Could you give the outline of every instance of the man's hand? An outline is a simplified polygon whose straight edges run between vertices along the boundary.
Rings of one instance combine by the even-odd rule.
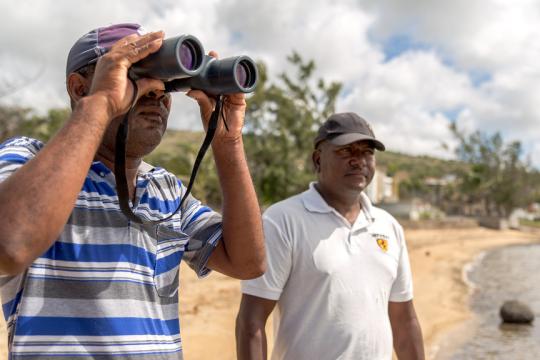
[[[229,276],[240,279],[250,279],[262,275],[266,269],[264,240],[262,229],[260,210],[245,156],[242,138],[242,130],[246,107],[244,93],[238,93],[223,96],[223,109],[220,115],[224,115],[228,130],[225,129],[223,119],[220,119],[212,144],[214,158],[222,191],[223,233],[222,239],[212,253],[208,261],[208,267]],[[206,130],[217,100],[199,90],[190,90],[187,95],[195,99],[199,105],[204,126]],[[217,58],[217,53],[211,51],[209,55]]]
[[[224,115],[228,130],[226,130],[223,122],[223,118],[219,121],[215,136],[215,141],[220,142],[236,142],[241,138],[246,108],[246,104],[245,97],[243,93],[223,95],[223,107],[222,114]],[[200,90],[192,90],[187,93],[187,96],[191,97],[197,101],[200,107],[201,116],[205,130],[207,130],[209,121],[217,101]],[[218,54],[214,51],[210,51],[209,55],[218,59]]]
[[[134,88],[127,76],[131,65],[146,57],[150,54],[158,51],[162,44],[164,34],[161,30],[141,36],[134,34],[125,37],[114,44],[108,53],[101,57],[97,63],[89,95],[100,96],[107,100],[108,108],[107,110],[111,120],[127,112],[132,101]],[[152,90],[164,90],[164,85],[162,81],[153,79],[144,78],[137,80],[138,91],[137,98]]]

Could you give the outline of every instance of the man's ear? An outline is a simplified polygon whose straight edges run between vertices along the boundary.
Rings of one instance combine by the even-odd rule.
[[[312,154],[312,160],[314,168],[317,173],[320,171],[320,151],[319,149],[315,149]]]
[[[66,84],[68,93],[71,99],[76,102],[81,98],[87,95],[89,91],[89,81],[79,73],[69,73]]]

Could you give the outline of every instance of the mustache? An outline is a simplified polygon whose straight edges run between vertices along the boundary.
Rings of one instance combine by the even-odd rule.
[[[140,114],[146,112],[159,114],[163,118],[167,118],[170,111],[169,107],[165,104],[166,98],[164,97],[157,99],[154,97],[142,96],[137,102],[135,108],[135,112]]]
[[[157,99],[153,97],[145,96],[143,96],[137,101],[136,106],[147,106],[149,107],[154,106],[159,107],[163,106],[166,107],[165,103],[166,99],[165,97],[164,97]]]
[[[366,177],[370,177],[371,173],[370,169],[367,166],[359,164],[350,164],[349,167],[349,169],[347,173],[352,175],[353,174],[358,174],[362,175]]]

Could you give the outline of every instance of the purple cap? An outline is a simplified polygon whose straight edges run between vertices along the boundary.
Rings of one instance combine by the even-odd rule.
[[[96,63],[99,57],[107,53],[115,42],[126,36],[133,34],[144,35],[146,32],[141,25],[132,23],[125,23],[123,24],[117,24],[105,27],[95,29],[87,33],[77,40],[70,50],[67,60],[66,69],[66,76],[75,71],[87,65]]]
[[[354,113],[338,113],[332,115],[322,124],[314,141],[315,148],[321,141],[326,140],[335,145],[340,146],[349,144],[358,141],[366,140],[371,141],[376,149],[383,152],[386,148],[382,142],[375,138],[374,132],[369,124],[366,120]]]

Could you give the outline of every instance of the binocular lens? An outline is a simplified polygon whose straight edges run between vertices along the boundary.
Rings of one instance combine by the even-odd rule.
[[[187,91],[191,89],[203,90],[210,95],[217,95],[237,93],[241,92],[246,93],[253,92],[258,79],[258,73],[256,63],[247,56],[239,56],[222,59],[217,59],[209,55],[205,55],[201,44],[195,37],[188,35],[183,35],[178,37],[164,40],[162,47],[157,53],[152,54],[147,58],[134,65],[131,70],[134,74],[143,77],[149,77],[164,80],[166,92],[179,91]]]
[[[130,70],[130,74],[135,78],[146,77],[167,81],[195,76],[201,72],[204,58],[204,49],[198,39],[190,35],[181,35],[176,37],[163,40],[163,43],[159,51],[152,54],[133,65]]]
[[[245,60],[241,60],[236,67],[235,75],[239,85],[244,88],[248,88],[254,85],[254,69],[251,67],[253,66],[251,62]]]
[[[196,66],[200,62],[196,61],[197,56],[197,52],[196,52],[192,43],[188,41],[184,41],[180,46],[179,50],[180,60],[183,66],[189,70],[193,70]]]
[[[242,87],[247,87],[248,74],[248,70],[244,64],[239,64],[236,69],[236,77],[239,83]]]

